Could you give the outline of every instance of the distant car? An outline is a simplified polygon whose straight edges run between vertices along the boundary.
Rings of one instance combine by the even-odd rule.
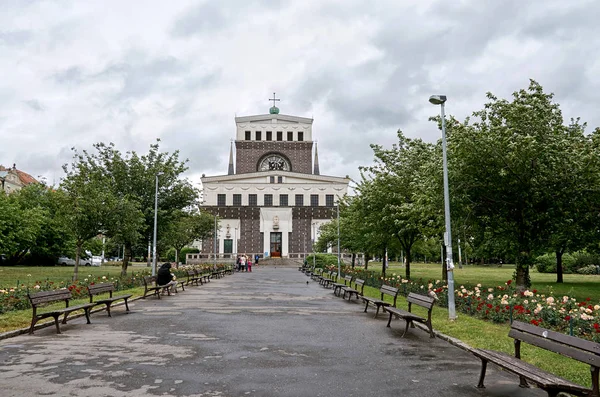
[[[57,263],[62,266],[74,266],[75,264],[75,260],[65,256],[61,257],[59,257]],[[92,261],[88,258],[80,258],[80,265],[85,266],[92,266]],[[98,262],[97,266],[100,266],[100,262]]]
[[[92,256],[91,259],[91,266],[101,266],[103,261],[101,256]],[[88,266],[90,265],[85,265]]]

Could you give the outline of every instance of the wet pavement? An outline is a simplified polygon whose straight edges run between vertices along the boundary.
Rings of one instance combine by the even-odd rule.
[[[4,397],[48,395],[59,396],[332,396],[546,396],[543,391],[536,389],[519,389],[517,377],[502,372],[491,366],[486,377],[486,389],[475,389],[480,369],[480,361],[471,354],[439,338],[430,339],[428,333],[419,329],[411,329],[405,338],[400,338],[404,323],[398,319],[388,329],[386,316],[373,317],[374,312],[364,314],[362,304],[335,297],[330,289],[325,289],[294,268],[276,268],[258,267],[251,273],[240,273],[213,281],[200,287],[190,286],[185,291],[162,299],[151,298],[131,302],[131,314],[125,314],[123,306],[115,307],[112,319],[103,311],[91,315],[92,325],[85,324],[85,318],[74,319],[62,326],[63,334],[57,335],[53,326],[37,330],[33,336],[23,335],[0,341],[0,395]]]

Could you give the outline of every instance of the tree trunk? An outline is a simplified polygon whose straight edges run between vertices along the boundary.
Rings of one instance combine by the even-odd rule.
[[[371,258],[370,254],[366,253],[364,255],[364,266],[365,270],[368,270],[368,263]]]
[[[405,264],[405,276],[407,280],[410,280],[411,277],[410,272],[410,266],[412,259],[411,248],[405,248],[405,254],[404,258]]]
[[[529,288],[531,284],[529,274],[529,268],[531,261],[530,252],[528,251],[521,250],[518,255],[516,261],[516,277],[515,281],[517,289],[524,290]]]
[[[556,250],[556,261],[557,283],[563,283],[563,267],[562,262],[563,250]]]
[[[442,245],[443,249],[441,250],[442,262],[442,280],[447,281],[448,279],[448,273],[446,263],[446,259],[447,255],[446,254],[446,250],[444,245]]]
[[[125,276],[127,274],[127,270],[129,261],[131,254],[131,247],[129,244],[125,244],[122,267],[121,272],[121,276]]]
[[[75,283],[78,279],[78,271],[81,255],[83,241],[78,240],[76,244],[76,253],[74,269],[73,280]]]
[[[382,276],[384,280],[386,277],[387,258],[385,246],[384,248],[382,258]]]
[[[351,264],[352,269],[354,269],[355,265],[356,255],[356,253],[352,253],[352,257]]]

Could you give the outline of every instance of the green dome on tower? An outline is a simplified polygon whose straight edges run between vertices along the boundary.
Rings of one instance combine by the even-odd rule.
[[[270,114],[279,114],[279,108],[275,106],[274,106],[270,108],[269,111]]]

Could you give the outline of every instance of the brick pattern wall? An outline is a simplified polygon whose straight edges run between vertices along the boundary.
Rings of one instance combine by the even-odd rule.
[[[291,142],[285,141],[236,141],[236,174],[256,172],[259,160],[266,154],[275,152],[280,153],[287,157],[290,161],[291,165],[291,171],[301,173],[312,174],[312,142],[301,142],[295,141]]]
[[[262,239],[260,229],[260,207],[202,207],[212,214],[216,214],[223,219],[240,219],[240,229],[237,238],[239,239],[238,248],[238,253],[252,253],[263,252]],[[289,246],[288,253],[312,252],[311,229],[313,220],[333,219],[336,215],[336,208],[326,207],[292,207],[292,214],[293,230],[290,234],[289,239]],[[213,239],[210,238],[203,241],[202,248],[202,252],[213,252]],[[220,249],[218,243],[216,248]]]

